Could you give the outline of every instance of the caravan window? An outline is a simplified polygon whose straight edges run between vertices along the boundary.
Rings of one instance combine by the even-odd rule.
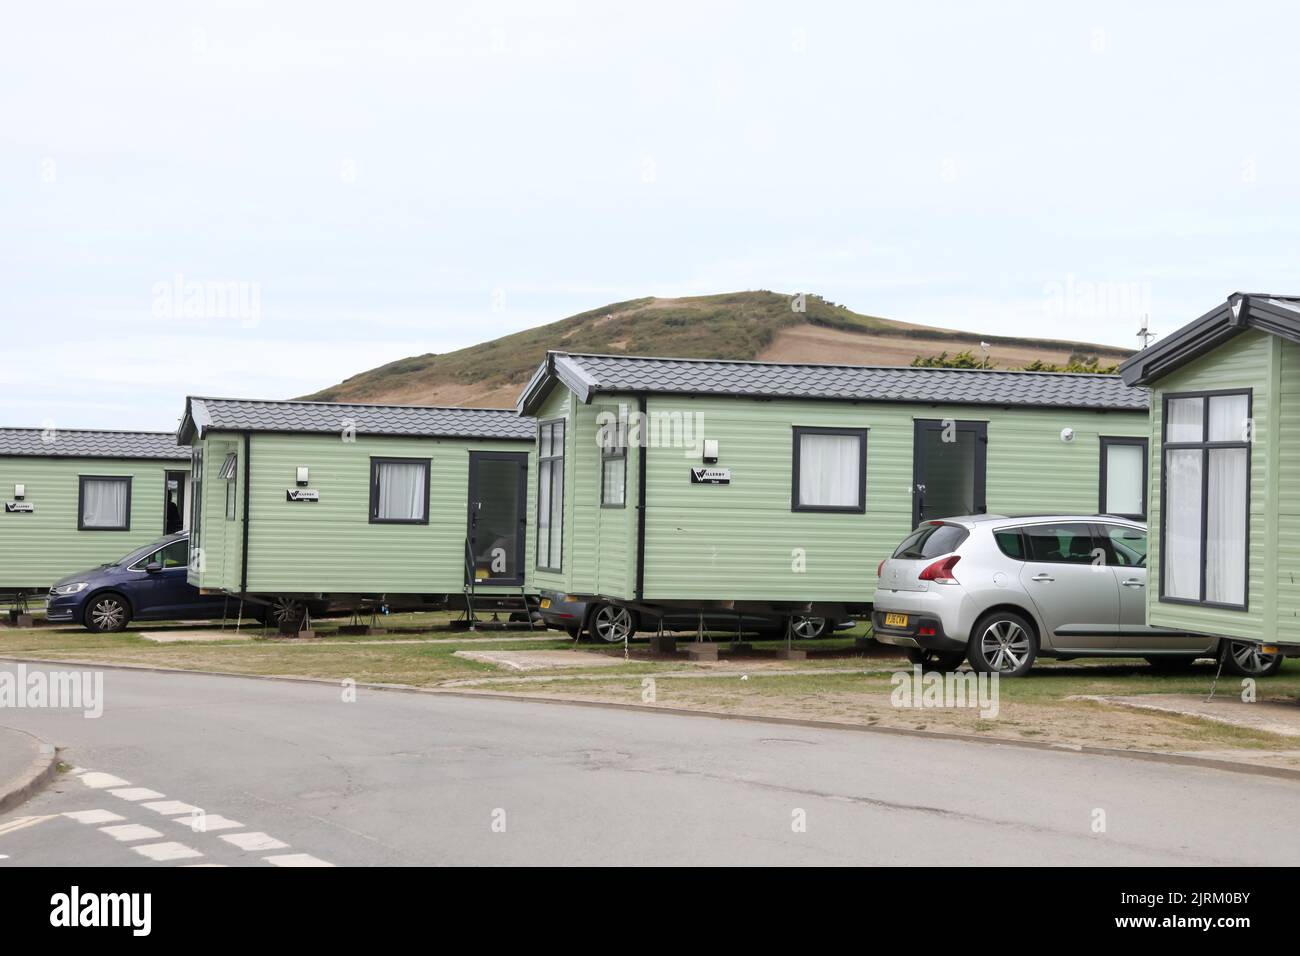
[[[565,424],[563,420],[540,423],[538,429],[538,495],[537,518],[537,566],[538,570],[559,571],[562,565],[562,541],[563,525]]]
[[[792,511],[864,512],[867,429],[808,427],[794,426]]]
[[[371,471],[370,523],[428,524],[429,477],[430,459],[371,458]]]
[[[1146,498],[1147,476],[1147,440],[1140,438],[1115,438],[1102,436],[1101,441],[1100,504],[1099,511],[1104,514],[1114,515],[1144,521],[1147,508]]]
[[[79,530],[117,531],[128,531],[130,527],[131,478],[127,476],[80,476],[79,491]]]
[[[1163,497],[1161,510],[1162,558],[1161,600],[1201,604],[1244,610],[1247,604],[1249,499],[1250,493],[1251,391],[1168,395],[1164,400],[1163,471]]]

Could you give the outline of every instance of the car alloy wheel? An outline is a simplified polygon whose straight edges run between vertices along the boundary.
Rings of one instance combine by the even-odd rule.
[[[278,627],[294,621],[302,622],[304,616],[304,608],[302,602],[292,598],[284,597],[275,597],[268,603],[266,614],[267,622]]]
[[[1263,653],[1259,644],[1231,641],[1226,643],[1224,652],[1225,660],[1229,670],[1241,676],[1253,677],[1270,676],[1278,671],[1281,664],[1281,655]]]
[[[827,622],[825,618],[809,616],[793,616],[790,623],[794,637],[801,639],[815,639],[821,637],[825,630]]]
[[[1032,638],[1021,624],[1007,618],[999,618],[989,623],[980,634],[980,652],[990,671],[1002,674],[1016,673],[1031,659]]]
[[[602,640],[609,643],[622,643],[630,637],[633,630],[631,614],[626,608],[605,604],[597,609],[592,618],[592,631]]]
[[[111,595],[107,595],[95,599],[92,603],[89,614],[91,629],[100,632],[112,632],[122,630],[126,625],[128,617],[126,606],[121,599]]]

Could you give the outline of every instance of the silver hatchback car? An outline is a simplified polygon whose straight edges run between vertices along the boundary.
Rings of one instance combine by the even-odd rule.
[[[1143,523],[1110,516],[1039,516],[1014,518],[990,514],[929,521],[921,525],[879,566],[873,613],[875,639],[907,649],[912,661],[951,670],[966,659],[978,671],[1018,677],[1029,670],[1037,656],[1059,658],[1138,656],[1163,669],[1182,668],[1201,657],[1223,655],[1225,669],[1244,676],[1269,676],[1281,667],[1282,656],[1262,654],[1255,643],[1226,641],[1151,627],[1145,624],[1147,532]]]

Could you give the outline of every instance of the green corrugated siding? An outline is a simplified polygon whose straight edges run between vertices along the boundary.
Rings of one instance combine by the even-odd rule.
[[[1142,436],[1147,432],[1146,414],[1039,409],[1012,410],[951,406],[668,398],[654,396],[649,401],[650,413],[703,414],[703,437],[720,440],[719,467],[732,469],[731,485],[691,485],[688,467],[700,464],[698,452],[690,456],[680,448],[651,448],[648,454],[645,587],[648,600],[868,601],[875,591],[877,566],[911,530],[912,517],[913,422],[918,419],[950,419],[988,422],[986,497],[990,513],[1060,512],[1091,514],[1098,510],[1099,436]],[[868,428],[866,514],[793,512],[791,508],[793,425]],[[1059,436],[1064,427],[1074,428],[1075,440],[1067,445]]]
[[[1300,562],[1300,345],[1287,341],[1278,340],[1280,364],[1279,413],[1276,443],[1276,458],[1280,470],[1273,478],[1278,500],[1278,518],[1276,530],[1276,640],[1300,645]]]
[[[251,481],[248,592],[367,593],[406,594],[458,593],[463,589],[470,450],[529,452],[531,486],[531,444],[524,442],[358,436],[352,443],[333,436],[257,434],[251,436]],[[428,457],[431,461],[428,525],[370,524],[369,519],[370,457]],[[215,477],[226,450],[220,437],[208,436],[205,462],[203,548],[212,550],[205,571],[195,583],[232,590],[239,588],[242,522],[224,520],[224,482]],[[287,502],[285,490],[295,488],[296,467],[310,468],[310,487],[320,492],[320,502]],[[517,593],[517,588],[478,586],[478,593]],[[533,545],[531,519],[525,547]],[[243,486],[242,438],[239,487]],[[527,505],[532,512],[533,492],[530,487]],[[242,516],[242,500],[237,502],[237,514]]]
[[[1270,582],[1277,580],[1277,563],[1269,549],[1271,501],[1269,491],[1270,455],[1276,456],[1276,427],[1273,385],[1273,351],[1279,341],[1263,333],[1247,331],[1213,352],[1196,360],[1159,381],[1153,391],[1150,421],[1151,483],[1149,492],[1148,623],[1153,626],[1187,629],[1197,633],[1258,638],[1266,635],[1265,622],[1272,620],[1268,608],[1277,595]],[[1171,393],[1240,388],[1253,390],[1252,408],[1255,442],[1251,452],[1248,611],[1242,611],[1171,603],[1159,601],[1161,566],[1160,540],[1161,440],[1164,395]]]
[[[46,588],[60,577],[118,559],[133,549],[161,537],[164,531],[164,484],[166,471],[189,471],[188,463],[111,459],[40,458],[15,456],[0,458],[0,500],[13,500],[14,484],[25,484],[26,500],[36,507],[32,514],[6,514],[0,508],[0,588]],[[130,531],[121,532],[77,530],[80,475],[128,476],[132,477]]]
[[[190,582],[200,587],[219,590],[237,591],[239,586],[243,520],[243,452],[241,436],[215,434],[207,437],[202,443],[204,458],[199,494],[202,510],[198,544],[188,575]],[[225,458],[230,453],[237,454],[237,473],[233,483],[218,477]],[[226,494],[228,485],[235,496],[235,519],[226,518]]]
[[[1050,410],[1024,410],[650,396],[649,418],[693,423],[703,414],[702,434],[693,431],[693,439],[716,438],[721,443],[718,466],[732,469],[731,485],[692,485],[688,469],[701,463],[699,452],[662,442],[647,450],[645,597],[652,600],[867,601],[875,590],[875,567],[911,530],[913,420],[950,418],[988,422],[987,500],[990,511],[1094,513],[1098,509],[1099,436],[1144,436],[1148,427],[1145,414]],[[636,410],[634,396],[601,397],[591,406],[578,405],[563,386],[554,388],[537,415],[538,419],[567,418],[564,565],[559,574],[537,570],[532,579],[539,588],[631,599],[635,596],[638,453],[634,446],[628,460],[628,508],[616,510],[600,508],[600,460],[596,437],[598,414],[621,403]],[[820,514],[791,511],[793,425],[868,427],[867,514]],[[1074,428],[1076,439],[1067,445],[1059,437],[1063,427]]]

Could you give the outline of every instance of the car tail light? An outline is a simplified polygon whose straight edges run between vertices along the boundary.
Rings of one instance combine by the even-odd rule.
[[[919,575],[919,580],[930,581],[941,584],[954,584],[958,583],[953,574],[953,569],[960,559],[959,555],[953,555],[935,562],[926,567]]]
[[[879,564],[877,570],[877,575],[878,577],[882,576],[885,560],[882,560]]]
[[[920,626],[918,629],[918,636],[936,636],[936,631],[934,627],[924,626]]]

